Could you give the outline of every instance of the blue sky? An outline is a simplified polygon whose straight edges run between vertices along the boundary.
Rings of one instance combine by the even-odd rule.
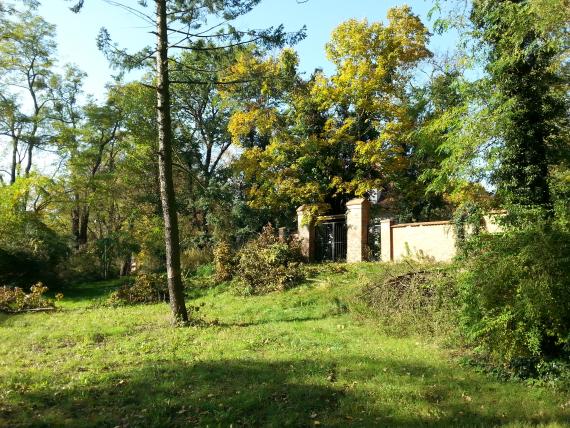
[[[102,0],[86,0],[84,10],[77,15],[68,10],[71,3],[62,0],[43,0],[39,13],[49,22],[57,25],[58,56],[61,63],[73,63],[88,74],[84,90],[101,100],[105,92],[105,86],[115,72],[109,68],[107,61],[97,49],[95,40],[100,28],[105,25],[113,37],[121,46],[135,49],[153,43],[153,36],[148,33],[152,28],[147,23],[119,8],[111,6]],[[331,72],[332,68],[325,58],[324,45],[328,40],[332,30],[340,23],[350,18],[366,18],[370,21],[384,21],[388,8],[408,3],[415,13],[431,28],[426,15],[434,3],[430,0],[415,0],[406,2],[394,0],[310,0],[303,2],[296,0],[263,0],[257,8],[246,16],[241,18],[239,24],[240,28],[265,28],[283,23],[287,29],[292,31],[307,25],[307,38],[294,47],[299,52],[301,70],[309,73],[319,66],[327,72]],[[435,53],[443,53],[452,48],[456,40],[452,35],[433,36],[429,47]],[[136,0],[122,0],[126,4],[136,6]]]

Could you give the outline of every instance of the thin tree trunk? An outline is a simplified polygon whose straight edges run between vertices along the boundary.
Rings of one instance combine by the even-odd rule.
[[[124,259],[121,267],[120,274],[121,277],[130,275],[131,273],[132,259],[132,255],[130,252]]]
[[[88,229],[89,219],[90,213],[88,204],[81,208],[80,215],[79,229],[78,240],[78,244],[80,247],[86,245],[88,241]]]
[[[10,175],[10,184],[14,184],[16,180],[17,168],[17,159],[18,139],[14,138],[13,137],[13,142],[12,159]]]
[[[34,144],[30,142],[28,145],[27,154],[27,164],[25,170],[25,177],[29,177],[32,165],[32,159]]]
[[[189,317],[185,305],[180,264],[180,249],[178,223],[172,169],[172,138],[168,62],[168,43],[166,13],[166,0],[155,0],[156,6],[157,30],[157,89],[158,153],[160,192],[164,223],[167,274],[170,304],[175,322],[187,322]]]
[[[78,206],[76,206],[72,208],[71,217],[71,226],[72,234],[75,240],[75,248],[78,249],[79,247],[79,237],[80,231],[79,233],[80,225],[80,210]]]

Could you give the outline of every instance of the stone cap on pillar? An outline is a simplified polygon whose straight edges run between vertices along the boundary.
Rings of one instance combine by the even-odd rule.
[[[359,206],[362,207],[362,206],[370,204],[370,202],[365,198],[354,198],[356,199],[352,199],[346,203],[346,207],[355,207]]]
[[[296,211],[298,212],[296,213],[301,213],[307,210],[307,205],[302,205],[298,207]]]
[[[369,202],[368,201],[366,198],[365,198],[356,198],[351,200],[346,203],[346,206],[362,205]]]

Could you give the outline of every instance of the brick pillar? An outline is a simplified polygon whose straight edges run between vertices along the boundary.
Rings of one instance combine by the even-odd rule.
[[[297,212],[298,236],[301,241],[301,251],[306,260],[310,261],[314,260],[315,250],[315,230],[313,222],[307,223],[305,218],[304,218],[307,213],[305,205],[298,207]]]
[[[393,253],[392,230],[392,219],[385,219],[381,221],[380,233],[381,253],[381,261],[388,262],[393,260]]]
[[[347,262],[360,262],[366,260],[368,240],[369,201],[365,199],[360,198],[352,200],[346,203],[347,213]]]

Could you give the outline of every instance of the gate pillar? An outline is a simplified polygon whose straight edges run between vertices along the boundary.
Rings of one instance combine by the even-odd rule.
[[[367,253],[368,233],[369,209],[369,203],[367,199],[361,198],[351,200],[346,204],[347,212],[347,262],[360,262],[366,260]]]
[[[308,221],[308,211],[306,206],[302,205],[297,210],[298,237],[301,242],[301,251],[304,258],[308,261],[313,261],[315,254],[315,227],[313,221]]]

